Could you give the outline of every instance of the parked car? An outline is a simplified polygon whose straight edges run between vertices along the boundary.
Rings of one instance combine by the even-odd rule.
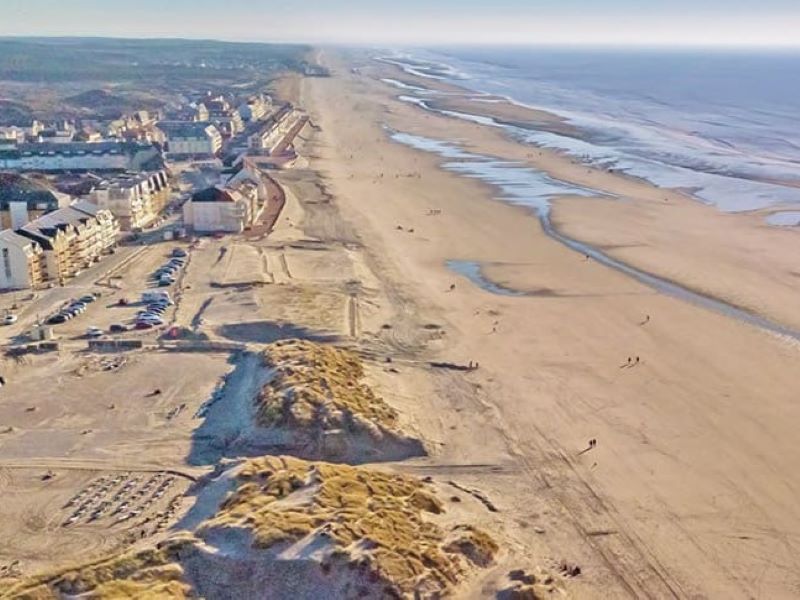
[[[164,313],[165,312],[165,308],[161,306],[151,305],[147,307],[147,311],[154,314],[158,314],[160,315]]]
[[[86,337],[94,338],[102,336],[104,332],[101,328],[94,326],[90,326],[86,331]]]
[[[184,249],[176,247],[177,248],[173,248],[172,252],[172,256],[175,257],[186,257],[187,253]]]
[[[164,299],[170,304],[172,304],[172,301],[169,295],[169,292],[165,290],[150,290],[143,293],[141,299],[143,303],[148,303],[159,300]]]
[[[170,277],[163,277],[158,280],[158,286],[162,287],[166,287],[171,285],[175,283],[175,279]]]
[[[65,323],[68,319],[68,317],[62,313],[59,313],[48,318],[47,323],[50,324],[58,324]]]
[[[80,296],[79,301],[84,304],[88,304],[94,302],[97,298],[93,295],[85,295],[81,297]]]
[[[164,321],[157,315],[150,314],[152,315],[144,315],[138,318],[136,322],[147,322],[151,323],[155,325],[163,325]]]
[[[112,333],[119,333],[128,331],[128,326],[124,324],[120,324],[116,323],[117,324],[112,324],[108,330]]]
[[[137,321],[135,325],[135,329],[140,330],[148,329],[152,329],[155,325],[153,323],[146,321]]]
[[[11,325],[17,322],[18,318],[16,315],[12,314],[7,314],[3,319],[3,325]]]

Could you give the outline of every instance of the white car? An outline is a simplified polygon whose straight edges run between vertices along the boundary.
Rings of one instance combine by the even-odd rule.
[[[3,319],[3,325],[11,325],[17,322],[18,318],[16,315],[12,314],[7,314]]]
[[[94,338],[102,336],[104,332],[101,328],[94,326],[90,326],[86,331],[87,338],[88,337]]]

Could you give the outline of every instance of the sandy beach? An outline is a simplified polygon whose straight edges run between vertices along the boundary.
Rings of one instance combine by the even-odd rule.
[[[331,71],[329,77],[285,75],[269,91],[308,113],[288,159],[268,172],[283,201],[276,220],[247,231],[180,242],[189,258],[165,318],[182,336],[176,341],[132,331],[142,349],[104,353],[87,350],[81,323],[60,327],[61,353],[3,359],[6,401],[0,404],[0,488],[6,505],[0,517],[0,598],[59,590],[63,597],[161,591],[169,597],[350,597],[793,598],[800,592],[800,575],[794,563],[800,526],[794,424],[800,417],[797,376],[800,274],[794,263],[798,232],[765,226],[762,213],[724,214],[686,195],[511,139],[490,120],[550,131],[576,133],[554,115],[412,75],[360,51],[324,50],[308,57]],[[111,266],[120,284],[91,272],[34,303],[43,314],[66,295],[103,289],[87,317],[104,328],[135,314],[134,299],[177,242],[123,248]],[[408,89],[436,89],[436,102],[424,106],[407,100]],[[519,198],[529,193],[538,198],[538,212]],[[482,167],[495,178],[474,178]]]
[[[569,579],[566,590],[576,597],[740,597],[787,598],[796,596],[800,579],[793,564],[800,513],[794,502],[800,482],[793,466],[800,455],[792,435],[797,408],[796,342],[656,291],[547,237],[530,211],[496,200],[494,188],[439,168],[442,158],[391,141],[387,129],[455,142],[468,151],[527,164],[556,178],[602,192],[607,198],[560,198],[555,204],[553,220],[559,230],[633,266],[748,309],[790,328],[800,325],[794,306],[800,284],[791,259],[797,233],[768,228],[752,215],[724,215],[681,194],[616,174],[579,165],[566,156],[519,145],[494,128],[438,115],[396,98],[401,92],[381,78],[426,85],[398,69],[357,56],[344,60],[326,51],[319,56],[334,76],[297,81],[297,97],[320,129],[309,149],[311,167],[318,169],[344,220],[352,225],[381,287],[357,337],[361,342],[417,365],[392,378],[396,405],[431,446],[430,457],[403,462],[397,469],[457,477],[492,500],[499,512],[485,514],[486,523],[503,538],[504,558],[470,592],[474,597],[509,568],[524,563],[553,568],[563,561],[581,565],[581,575]],[[525,295],[489,293],[447,268],[448,260],[476,261],[487,279]],[[429,361],[479,362],[478,369],[465,374],[423,366]],[[428,326],[442,332],[434,338],[422,334]]]

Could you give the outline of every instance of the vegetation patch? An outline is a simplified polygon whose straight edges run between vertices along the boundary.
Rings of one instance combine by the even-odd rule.
[[[262,427],[288,430],[300,436],[295,445],[302,449],[297,453],[304,458],[349,459],[362,461],[376,458],[380,455],[395,458],[424,453],[421,443],[403,436],[398,429],[398,413],[363,381],[365,375],[361,359],[354,352],[305,340],[285,340],[271,344],[264,354],[265,365],[273,371],[273,375],[255,399],[257,411],[257,424]]]
[[[175,557],[182,543],[175,541],[164,545],[158,549],[145,550],[138,553],[115,556],[80,566],[64,569],[54,573],[40,575],[15,586],[0,597],[18,600],[43,600],[79,597],[95,600],[139,599],[143,600],[168,599],[180,600],[197,597],[192,588],[185,580],[183,570]]]
[[[458,583],[471,568],[489,566],[499,548],[486,533],[469,526],[444,527],[436,523],[436,516],[444,512],[443,503],[417,479],[397,474],[383,473],[352,466],[310,462],[286,457],[265,457],[244,462],[237,475],[238,487],[222,505],[216,515],[199,528],[196,535],[209,541],[226,530],[249,531],[253,549],[283,552],[293,545],[307,547],[315,543],[325,549],[320,558],[321,564],[338,563],[337,568],[352,571],[356,577],[378,584],[391,597],[421,596],[429,597],[444,593]]]

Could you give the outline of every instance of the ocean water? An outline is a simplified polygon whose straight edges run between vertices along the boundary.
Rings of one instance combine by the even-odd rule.
[[[537,48],[513,49],[488,49],[418,50],[388,53],[383,59],[422,77],[449,81],[477,92],[503,96],[517,103],[557,113],[581,131],[581,139],[505,126],[517,138],[528,143],[561,149],[588,163],[616,168],[666,187],[683,189],[724,211],[744,211],[768,207],[800,209],[800,52],[558,50]],[[404,99],[419,103],[433,95],[429,90],[404,88]],[[795,218],[792,211],[786,219],[776,216],[770,222],[783,225]]]
[[[546,235],[574,251],[633,278],[659,292],[762,329],[767,332],[794,343],[800,342],[800,332],[718,299],[681,286],[677,283],[624,263],[590,244],[569,237],[556,229],[550,219],[550,199],[554,196],[563,194],[593,196],[596,192],[550,178],[539,170],[465,151],[456,143],[450,143],[425,137],[389,130],[390,137],[398,143],[439,156],[444,159],[442,167],[463,176],[479,180],[491,185],[499,191],[498,199],[534,210]],[[452,261],[447,262],[448,268],[463,276],[490,293],[509,296],[523,296],[528,294],[501,286],[484,278],[481,264],[470,261]]]

